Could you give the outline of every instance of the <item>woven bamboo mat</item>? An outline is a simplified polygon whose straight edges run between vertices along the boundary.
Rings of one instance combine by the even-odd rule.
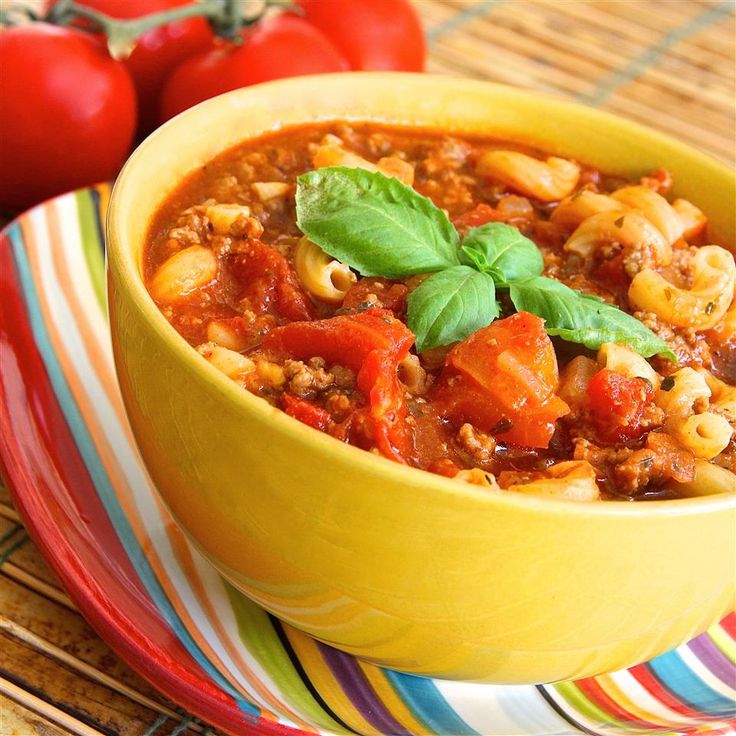
[[[728,0],[415,0],[431,42],[428,71],[487,79],[558,94],[641,121],[711,153],[733,165],[736,158],[735,109],[736,70],[734,46],[736,1]],[[206,727],[179,710],[118,660],[82,619],[26,536],[5,490],[0,488],[0,736],[55,736],[62,733],[148,736],[205,733]]]
[[[418,0],[432,47],[428,71],[476,77],[557,94],[640,121],[714,154],[732,165],[736,158],[734,37],[736,33],[735,0]]]

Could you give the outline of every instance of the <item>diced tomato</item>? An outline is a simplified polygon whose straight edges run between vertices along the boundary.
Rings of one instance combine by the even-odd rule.
[[[554,432],[556,420],[569,412],[569,406],[555,394],[558,384],[558,368],[553,346],[544,329],[544,321],[530,313],[520,312],[506,319],[497,321],[473,334],[449,352],[442,374],[433,388],[433,397],[445,417],[458,422],[468,422],[509,444],[524,447],[547,448]]]
[[[473,209],[461,215],[453,221],[454,225],[460,229],[477,227],[492,222],[502,222],[507,219],[506,215],[498,211],[491,206],[485,203],[480,203]]]
[[[392,311],[395,315],[400,316],[406,312],[406,306],[408,289],[404,284],[392,282],[382,278],[367,277],[360,279],[350,287],[343,301],[342,307],[346,310],[356,309],[367,302],[371,294],[378,300],[378,304],[375,305]]]
[[[621,293],[627,290],[631,280],[626,272],[622,253],[603,261],[592,271],[592,278],[599,284],[615,293]]]
[[[406,356],[415,339],[413,333],[388,310],[372,308],[360,313],[307,322],[294,322],[272,330],[262,342],[264,350],[298,359],[322,357],[329,363],[336,363],[352,369],[357,375],[357,386],[368,398],[370,417],[377,447],[387,457],[403,463],[410,444],[405,421],[407,408],[397,371],[399,362]]]
[[[282,397],[282,407],[287,414],[307,425],[324,432],[328,429],[330,421],[330,416],[327,411],[306,400],[296,397],[289,393],[284,393]]]
[[[238,297],[257,313],[275,313],[289,320],[312,320],[315,316],[314,307],[303,290],[294,271],[285,257],[277,250],[256,239],[249,239],[244,250],[237,253],[232,263],[232,269],[236,278],[244,286]]]
[[[616,442],[637,439],[646,431],[642,426],[642,420],[646,408],[654,398],[654,388],[646,379],[628,377],[611,370],[605,369],[597,373],[589,382],[587,390],[591,419],[601,439],[608,442]]]

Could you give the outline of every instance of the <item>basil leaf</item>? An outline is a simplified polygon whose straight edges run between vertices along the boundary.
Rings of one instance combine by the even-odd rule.
[[[409,295],[407,324],[416,336],[416,347],[419,352],[465,339],[473,332],[491,323],[500,314],[495,295],[495,285],[492,277],[467,266],[460,265],[435,273],[423,282]]]
[[[547,332],[568,341],[582,344],[591,349],[597,349],[604,343],[626,344],[643,357],[651,357],[657,353],[676,361],[675,356],[668,345],[639,321],[625,312],[592,296],[588,296],[573,290],[561,283],[545,277],[536,277],[510,285],[510,297],[517,310],[530,312],[544,319]]]
[[[473,228],[466,233],[461,246],[461,260],[477,269],[493,275],[496,281],[509,283],[540,275],[544,266],[542,253],[533,241],[527,238],[516,228],[502,223],[494,222]]]
[[[458,234],[448,217],[427,198],[395,179],[361,169],[342,167],[324,167],[298,176],[296,196],[297,225],[303,233],[330,255],[365,275],[401,278],[415,274],[439,271],[459,264],[457,249]]]

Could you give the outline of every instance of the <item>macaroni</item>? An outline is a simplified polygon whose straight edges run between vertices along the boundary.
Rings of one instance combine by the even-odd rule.
[[[736,423],[736,387],[730,385],[718,379],[708,371],[702,368],[697,371],[703,378],[711,392],[711,407],[715,412],[720,414],[726,418],[729,422]]]
[[[304,288],[314,296],[323,301],[334,303],[342,302],[348,290],[356,280],[356,276],[348,266],[333,259],[307,238],[303,237],[299,241],[294,252],[294,264],[297,275]]]
[[[732,301],[736,279],[736,265],[731,254],[720,246],[710,245],[698,249],[694,256],[693,266],[694,278],[692,287],[688,289],[677,288],[653,269],[645,269],[634,277],[628,292],[630,302],[637,309],[653,313],[673,326],[692,327],[703,330],[711,329],[724,317]]]
[[[565,199],[555,208],[550,217],[552,222],[572,230],[579,226],[585,219],[599,213],[609,211],[623,211],[625,207],[610,196],[593,192],[588,190],[583,190]]]
[[[679,217],[683,226],[683,230],[682,237],[689,240],[701,234],[707,225],[707,218],[700,210],[687,200],[683,199],[677,199],[672,203],[672,207]]]
[[[149,285],[150,291],[154,299],[161,304],[171,304],[195,290],[211,282],[217,274],[218,262],[211,249],[195,244],[176,253],[159,266]]]
[[[663,236],[668,244],[671,245],[683,236],[684,227],[682,219],[665,198],[648,187],[642,186],[628,186],[616,191],[611,195],[613,199],[634,210],[640,211],[652,225],[656,227]]]
[[[479,157],[477,169],[480,174],[497,180],[526,195],[547,202],[563,199],[572,193],[579,179],[580,167],[572,161],[556,157],[549,157],[545,162],[516,151],[486,150]]]
[[[706,403],[711,396],[711,391],[705,379],[700,373],[689,367],[685,367],[670,376],[668,380],[670,385],[669,390],[662,388],[655,394],[655,403],[670,417],[685,417],[693,414],[697,402]]]
[[[681,484],[677,484],[677,488],[681,495],[688,496],[697,496],[712,495],[724,493],[736,493],[736,475],[726,469],[703,460],[696,460],[696,474],[693,481]]]
[[[636,272],[647,266],[655,267],[669,264],[672,259],[672,252],[669,244],[657,228],[640,212],[612,210],[596,214],[586,218],[572,234],[563,247],[566,251],[576,253],[585,258],[590,258],[600,246],[617,243],[623,247],[627,272]]]
[[[684,447],[692,452],[695,457],[708,460],[712,460],[725,450],[729,443],[733,434],[733,430],[725,417],[710,412],[695,414],[689,417],[668,422],[667,429]]]
[[[253,360],[233,350],[209,342],[199,346],[196,350],[216,368],[229,377],[234,378],[255,371],[255,365]]]
[[[574,501],[591,501],[599,499],[600,491],[596,479],[595,469],[587,461],[570,461],[560,463],[551,467],[547,471],[549,478],[537,480],[519,485],[511,485],[507,490],[533,495],[549,496]]]
[[[313,164],[314,168],[341,166],[346,167],[359,168],[374,172],[380,171],[386,176],[396,178],[406,185],[411,186],[414,180],[414,167],[399,157],[388,157],[382,158],[375,164],[360,156],[345,149],[341,140],[336,136],[328,134],[313,155]]]
[[[250,218],[250,208],[244,205],[232,204],[218,204],[205,207],[205,213],[212,225],[214,232],[221,235],[229,235],[231,228],[240,217]]]
[[[625,346],[610,343],[606,343],[599,349],[597,357],[599,362],[606,368],[631,378],[644,378],[656,388],[660,385],[661,378],[645,359]]]
[[[261,202],[265,202],[283,197],[290,193],[293,185],[283,182],[274,181],[272,182],[255,182],[251,184],[251,187],[258,197]]]

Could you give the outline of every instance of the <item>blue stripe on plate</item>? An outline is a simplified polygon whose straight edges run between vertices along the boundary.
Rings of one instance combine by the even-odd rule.
[[[714,690],[695,674],[677,652],[673,650],[656,658],[645,664],[659,679],[662,685],[678,698],[695,709],[712,716],[723,718],[736,717],[736,702],[722,695]]]
[[[160,585],[122,510],[62,371],[51,342],[40,310],[37,294],[20,229],[17,224],[9,229],[8,236],[12,244],[14,258],[23,289],[23,295],[35,340],[47,371],[57,399],[97,491],[119,538],[149,594],[169,625],[197,663],[202,667],[217,685],[234,698],[243,712],[250,716],[260,717],[260,710],[238,693],[213,665],[190,636]]]
[[[431,679],[406,674],[395,671],[384,669],[383,671],[389,681],[411,710],[413,715],[435,733],[456,736],[480,736],[477,731],[470,727],[448,704]]]

